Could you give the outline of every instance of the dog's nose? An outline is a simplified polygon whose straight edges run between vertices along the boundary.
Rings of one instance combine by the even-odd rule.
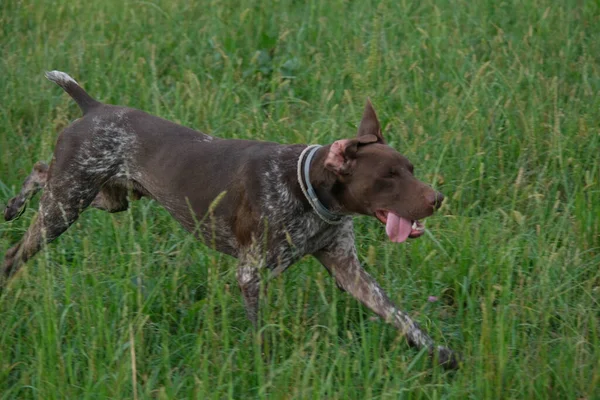
[[[435,191],[431,191],[426,195],[426,199],[431,206],[434,210],[438,209],[441,205],[444,199],[444,195],[440,192]]]

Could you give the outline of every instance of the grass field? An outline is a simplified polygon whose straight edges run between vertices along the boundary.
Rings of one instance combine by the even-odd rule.
[[[0,399],[220,399],[224,398],[323,399],[600,399],[600,5],[594,1],[352,1],[116,1],[10,1],[0,2],[0,206],[16,194],[35,161],[50,159],[58,132],[81,113],[69,96],[42,76],[46,69],[66,70],[95,97],[106,102],[131,106],[224,138],[247,138],[293,143],[324,143],[354,135],[366,96],[373,100],[389,143],[414,162],[417,176],[446,193],[447,200],[439,213],[428,220],[429,234],[408,244],[391,244],[379,222],[365,217],[355,218],[361,261],[398,304],[422,324],[438,342],[460,351],[466,363],[456,374],[433,368],[425,355],[409,348],[401,336],[346,294],[338,292],[333,281],[314,259],[307,257],[270,285],[261,314],[271,358],[264,359],[246,318],[235,276],[235,261],[196,242],[157,204],[143,199],[125,213],[111,214],[89,209],[72,228],[27,265],[0,297]],[[18,221],[0,224],[0,256],[22,236],[36,212],[36,200]]]

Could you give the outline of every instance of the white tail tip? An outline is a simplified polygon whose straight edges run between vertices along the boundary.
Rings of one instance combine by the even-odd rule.
[[[55,71],[51,71],[45,72],[45,74],[46,78],[62,86],[63,85],[70,82],[77,84],[78,84],[72,77],[67,74],[63,72],[54,70]]]

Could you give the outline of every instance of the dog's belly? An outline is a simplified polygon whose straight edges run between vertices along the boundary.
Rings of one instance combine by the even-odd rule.
[[[176,220],[189,232],[193,234],[200,242],[211,248],[220,252],[238,258],[240,246],[233,232],[230,224],[226,222],[226,218],[220,216],[216,216],[210,212],[208,207],[200,212],[194,211],[194,207],[185,199],[181,199],[171,195],[160,194],[150,196],[163,206],[171,215]]]
[[[210,248],[239,259],[246,255],[251,254],[254,259],[258,261],[261,268],[267,268],[276,273],[280,273],[307,254],[315,253],[331,242],[334,237],[342,232],[352,232],[352,220],[349,216],[346,222],[341,225],[328,225],[311,212],[286,223],[275,218],[270,220],[275,224],[258,224],[251,243],[239,244],[231,224],[232,216],[221,214],[216,215],[208,211],[191,213],[189,204],[185,204],[172,198],[157,198],[156,200],[188,231]]]

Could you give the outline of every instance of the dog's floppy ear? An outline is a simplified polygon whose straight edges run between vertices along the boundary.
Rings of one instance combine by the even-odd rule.
[[[337,140],[331,145],[324,164],[326,168],[339,175],[349,175],[352,171],[356,162],[356,154],[360,145],[379,142],[379,140],[375,135],[366,134],[354,139],[349,139]]]
[[[377,142],[381,144],[386,144],[386,143],[382,135],[380,124],[377,117],[376,113],[368,97],[367,100],[364,111],[362,119],[360,123],[357,136],[360,137],[367,135],[373,135],[377,138]]]

